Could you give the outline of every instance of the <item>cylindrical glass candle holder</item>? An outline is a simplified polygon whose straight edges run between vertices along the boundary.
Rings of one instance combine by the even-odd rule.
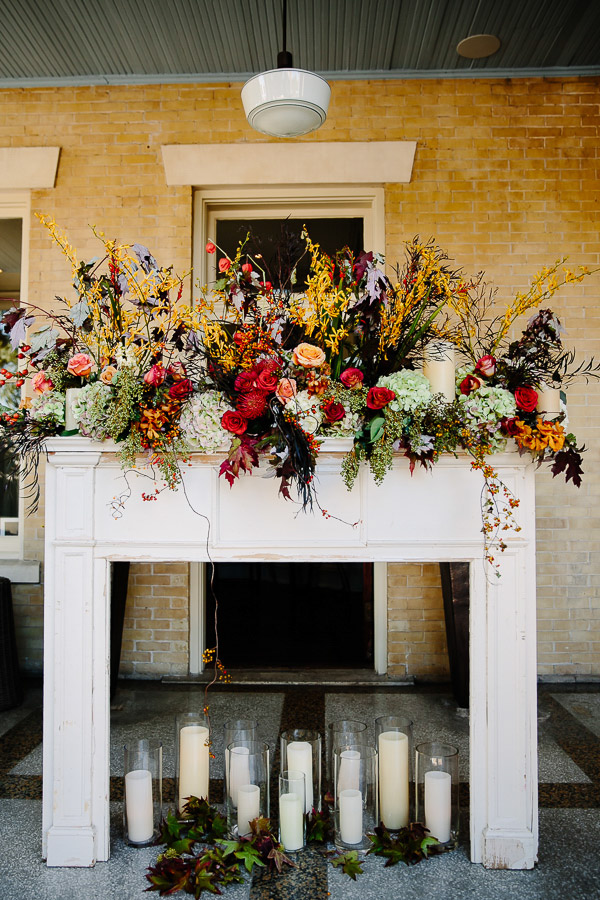
[[[326,733],[326,782],[327,788],[334,792],[333,769],[333,756],[335,749],[339,746],[345,746],[357,744],[361,744],[366,741],[367,727],[366,723],[355,720],[336,720],[328,725]]]
[[[283,845],[286,852],[290,852],[302,850],[306,843],[305,785],[305,774],[300,771],[286,770],[279,775],[279,840]]]
[[[244,741],[254,741],[258,739],[258,722],[250,719],[232,719],[224,722],[224,772],[226,773],[229,767],[229,746],[237,744],[241,746]]]
[[[438,841],[449,849],[455,848],[458,844],[459,822],[459,802],[458,749],[452,745],[438,742],[426,742],[416,746],[416,760],[415,783],[416,820],[422,823]]]
[[[388,830],[395,831],[410,824],[410,798],[411,764],[413,748],[412,720],[398,716],[383,716],[375,719],[376,731],[376,742],[378,753],[380,812],[381,819]]]
[[[379,825],[377,749],[364,744],[337,747],[334,753],[335,801],[334,806],[335,842],[338,849],[365,852],[372,845],[366,835]]]
[[[226,748],[226,758],[228,762],[225,773],[226,779],[226,800],[228,826],[231,834],[237,837],[251,833],[250,822],[259,817],[270,817],[269,788],[270,769],[269,764],[269,745],[259,741],[243,741],[238,738]]]
[[[290,770],[303,772],[305,776],[305,813],[311,815],[313,808],[320,812],[321,806],[321,736],[317,731],[305,729],[292,729],[282,732],[280,739],[280,759],[281,771]]]
[[[176,806],[181,813],[188,797],[192,796],[208,800],[209,792],[210,731],[206,717],[203,713],[189,712],[177,715],[175,726],[175,762],[176,784]]]
[[[133,846],[145,846],[154,842],[158,836],[162,817],[162,744],[156,741],[140,740],[124,746],[124,788],[123,821],[125,842]]]

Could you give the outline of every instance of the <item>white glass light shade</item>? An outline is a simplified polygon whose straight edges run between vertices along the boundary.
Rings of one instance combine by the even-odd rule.
[[[256,130],[272,136],[283,137],[294,137],[314,131],[323,124],[326,118],[331,92],[329,84],[321,77],[311,72],[293,68],[278,68],[261,73],[248,80],[242,88],[241,97],[248,122]]]

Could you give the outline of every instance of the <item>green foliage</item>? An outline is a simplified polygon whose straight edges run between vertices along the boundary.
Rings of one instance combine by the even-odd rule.
[[[307,838],[308,842],[326,843],[333,840],[334,830],[333,824],[330,813],[330,808],[325,801],[321,812],[314,811],[307,827]]]
[[[358,853],[355,849],[339,855],[335,856],[330,860],[335,868],[341,867],[342,872],[347,875],[353,880],[356,881],[358,873],[363,875],[364,871],[361,867],[358,857]]]
[[[375,829],[375,834],[368,835],[371,845],[367,853],[386,858],[385,866],[389,867],[402,862],[407,865],[419,863],[433,853],[438,852],[441,845],[436,839],[430,836],[428,831],[421,823],[414,823],[403,828],[394,837],[382,824]]]

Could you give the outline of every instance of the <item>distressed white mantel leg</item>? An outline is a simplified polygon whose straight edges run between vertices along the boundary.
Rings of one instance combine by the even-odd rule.
[[[98,860],[108,860],[109,718],[109,597],[108,562],[104,559],[95,560],[93,534],[94,477],[98,454],[74,455],[56,455],[47,469],[46,514],[44,743],[43,850],[49,866],[92,866]]]

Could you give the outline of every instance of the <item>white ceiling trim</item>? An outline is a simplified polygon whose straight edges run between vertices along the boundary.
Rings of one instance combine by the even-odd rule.
[[[275,184],[282,185],[311,184],[359,184],[410,183],[416,147],[416,141],[390,141],[386,142],[295,142],[283,144],[274,143],[163,145],[162,151],[167,185],[222,186]]]
[[[35,189],[54,188],[60,151],[60,147],[10,147],[0,149],[0,190],[9,189]]]

